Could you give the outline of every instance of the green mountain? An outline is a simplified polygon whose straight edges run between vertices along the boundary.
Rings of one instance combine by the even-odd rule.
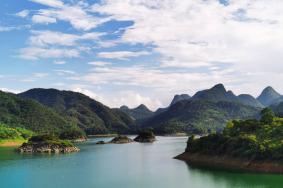
[[[98,102],[91,98],[80,93],[69,91],[61,91],[54,89],[32,89],[18,95],[25,99],[32,99],[37,101],[53,109],[58,113],[62,115],[67,117],[73,121],[82,129],[89,135],[94,134],[99,134],[116,132],[121,133],[127,133],[133,131],[136,127],[134,121],[126,114],[116,109],[112,109]]]
[[[239,102],[246,105],[251,106],[262,108],[264,107],[259,101],[252,96],[247,94],[242,94],[238,96],[238,98]]]
[[[218,84],[216,85],[210,89],[205,90],[197,92],[192,98],[192,100],[204,100],[217,102],[218,101],[226,101],[239,102],[238,98],[231,92],[233,91],[226,91],[226,90],[223,84]]]
[[[282,102],[283,100],[283,99],[281,95],[271,87],[269,86],[265,88],[257,99],[262,104],[265,106],[269,106],[275,103],[279,103],[281,99]]]
[[[77,128],[76,124],[63,117],[58,114],[53,110],[33,100],[28,100],[20,98],[13,94],[2,92],[0,90],[0,122],[8,125],[11,127],[21,127],[26,129],[31,130],[37,133],[54,133],[58,134],[66,130],[71,129],[75,129]]]
[[[156,111],[154,116],[144,121],[142,126],[147,127],[152,127],[156,132],[164,134],[169,133],[183,132],[200,134],[215,131],[220,131],[224,128],[227,121],[231,119],[254,118],[257,116],[262,106],[256,99],[249,95],[243,95],[237,96],[232,93],[232,91],[226,91],[225,87],[221,84],[219,84],[209,89],[197,92],[194,96],[189,99],[179,101],[167,108]]]
[[[282,172],[283,150],[282,151],[283,145],[282,141],[283,137],[283,119],[276,117],[270,109],[267,108],[261,111],[261,119],[259,120],[254,119],[246,120],[235,120],[228,122],[226,127],[222,133],[212,134],[199,138],[190,137],[188,141],[186,151],[176,158],[185,160],[192,164],[219,168],[243,170],[262,172],[275,172],[280,173]]]
[[[225,126],[227,121],[233,119],[238,119],[255,118],[258,114],[261,108],[256,108],[251,106],[247,106],[237,102],[225,101],[220,101],[216,102],[204,100],[189,100],[187,101],[181,101],[169,107],[166,111],[154,116],[143,123],[143,127],[150,127],[154,129],[156,133],[167,134],[172,133],[183,132],[201,134],[214,131],[221,131]]]
[[[122,106],[121,105],[120,110],[132,117],[133,119],[138,120],[145,119],[150,117],[155,113],[153,112],[147,108],[144,104],[139,105],[138,107],[131,109],[126,106]]]
[[[183,100],[187,100],[191,98],[188,94],[181,94],[179,95],[175,95],[172,101],[171,100],[170,106],[173,105],[178,102]]]

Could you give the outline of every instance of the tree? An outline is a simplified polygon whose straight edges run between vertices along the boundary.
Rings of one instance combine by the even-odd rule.
[[[268,124],[272,124],[273,120],[275,116],[274,112],[269,108],[264,108],[261,112],[261,120],[259,120],[263,123]]]

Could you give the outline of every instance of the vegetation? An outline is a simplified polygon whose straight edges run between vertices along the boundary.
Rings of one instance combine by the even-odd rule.
[[[15,139],[25,140],[29,138],[33,135],[33,132],[19,127],[13,128],[7,126],[7,125],[0,123],[0,140],[7,140],[7,139],[11,140]]]
[[[19,94],[19,96],[25,99],[32,99],[37,101],[51,108],[61,115],[65,117],[76,124],[80,128],[85,131],[87,135],[99,134],[114,133],[128,133],[135,129],[134,122],[128,115],[124,113],[117,109],[111,109],[104,105],[80,93],[69,91],[61,91],[54,89],[33,89],[26,92]]]
[[[175,104],[171,106],[165,111],[155,116],[144,122],[143,127],[152,127],[155,133],[162,134],[170,134],[183,132],[197,134],[205,134],[213,132],[221,132],[225,126],[227,121],[234,119],[247,119],[256,117],[260,111],[260,109],[251,106],[247,106],[237,102],[225,101],[221,101],[217,102],[202,100],[186,100],[184,101],[180,101]]]
[[[45,135],[40,135],[32,136],[28,141],[27,145],[39,144],[43,144],[56,145],[66,147],[73,147],[74,145],[68,140],[62,140],[57,137],[58,136],[47,134],[43,134]]]
[[[65,130],[76,127],[75,123],[61,116],[51,109],[35,101],[22,99],[13,94],[5,93],[0,91],[0,122],[5,124],[13,128],[21,127],[32,131],[36,133],[51,133],[58,134]]]
[[[126,106],[122,106],[121,105],[120,110],[132,117],[133,119],[138,120],[142,120],[150,117],[154,115],[154,112],[150,111],[145,105],[142,104],[137,107],[132,109],[131,109]]]
[[[283,161],[283,119],[281,118],[275,117],[271,110],[266,108],[261,113],[261,119],[259,120],[254,119],[248,120],[237,120],[229,121],[223,133],[213,134],[196,139],[191,136],[188,142],[186,151],[192,153],[196,153],[219,156],[228,156],[232,157],[249,159],[254,160],[270,160]]]

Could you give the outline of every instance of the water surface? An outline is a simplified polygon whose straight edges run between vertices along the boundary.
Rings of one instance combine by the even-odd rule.
[[[191,188],[278,188],[283,188],[283,176],[241,173],[200,169],[190,167],[185,162],[173,159],[173,157],[183,152],[185,148],[187,138],[179,137],[158,137],[158,141],[152,144],[147,144],[135,143],[119,145],[112,144],[102,145],[94,145],[99,140],[110,140],[110,138],[91,139],[86,143],[79,145],[81,152],[64,155],[43,155],[17,154],[10,148],[0,148],[0,187],[3,188],[115,188],[184,188],[182,187]]]

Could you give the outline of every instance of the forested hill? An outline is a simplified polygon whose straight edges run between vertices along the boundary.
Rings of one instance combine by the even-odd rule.
[[[0,123],[4,123],[12,127],[22,127],[35,132],[40,133],[59,133],[65,130],[69,129],[73,129],[77,128],[76,124],[63,117],[50,108],[47,107],[33,100],[22,99],[13,94],[2,92],[0,90]]]
[[[70,118],[82,129],[88,134],[99,134],[116,132],[121,133],[129,133],[136,130],[135,123],[133,119],[126,114],[121,111],[117,109],[111,109],[101,103],[96,101],[89,97],[80,93],[69,91],[62,91],[54,89],[32,89],[17,95],[22,98],[27,99],[32,99],[37,101],[53,109],[61,115],[66,116]]]

